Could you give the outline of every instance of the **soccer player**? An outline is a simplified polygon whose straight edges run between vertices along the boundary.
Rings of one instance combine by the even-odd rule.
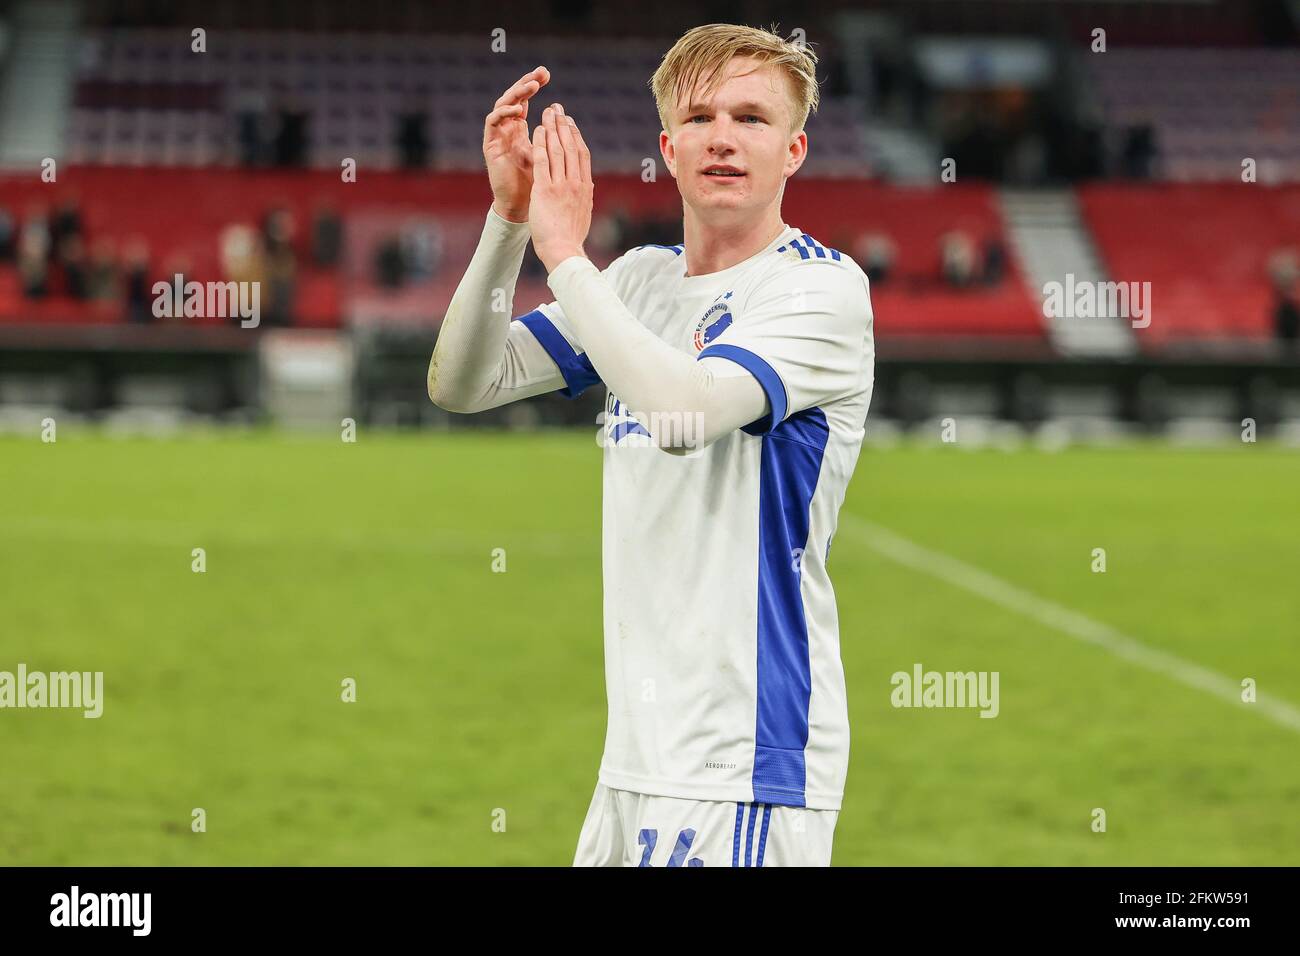
[[[443,409],[469,414],[556,389],[571,398],[597,383],[607,388],[603,428],[603,584],[608,729],[596,789],[579,837],[574,865],[711,866],[828,865],[847,770],[849,728],[836,605],[826,566],[839,511],[860,451],[874,377],[873,321],[866,275],[851,259],[782,220],[783,186],[807,157],[805,121],[818,99],[813,51],[765,30],[717,23],[690,30],[668,51],[651,82],[662,124],[659,150],[683,197],[683,244],[634,247],[601,271],[582,252],[594,205],[591,157],[577,122],[556,102],[528,137],[527,103],[551,78],[544,66],[524,76],[499,99],[485,121],[484,152],[494,199],[478,246],[444,319],[427,375],[430,398]],[[530,236],[556,299],[510,320],[516,278]]]

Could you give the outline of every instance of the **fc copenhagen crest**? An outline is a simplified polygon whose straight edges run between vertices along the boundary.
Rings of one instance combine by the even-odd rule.
[[[733,318],[729,310],[729,299],[733,293],[729,292],[711,306],[697,324],[693,339],[697,352],[702,350],[720,335],[732,324]]]

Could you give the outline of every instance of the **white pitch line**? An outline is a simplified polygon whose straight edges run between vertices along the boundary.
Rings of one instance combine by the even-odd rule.
[[[1148,646],[1094,619],[1026,591],[991,574],[950,556],[925,548],[865,519],[842,511],[839,518],[840,527],[848,526],[864,544],[879,554],[901,565],[937,578],[1086,643],[1092,644],[1132,663],[1238,706],[1242,705],[1240,684],[1213,671],[1169,653]],[[1248,706],[1279,725],[1300,733],[1300,711],[1288,702],[1257,692],[1256,702]]]

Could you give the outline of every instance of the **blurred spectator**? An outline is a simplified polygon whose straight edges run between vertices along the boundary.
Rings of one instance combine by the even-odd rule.
[[[982,281],[986,285],[993,286],[1001,283],[1005,275],[1007,263],[1007,254],[1005,246],[998,235],[991,233],[985,239],[983,245],[983,260],[981,274]]]
[[[149,249],[143,240],[136,238],[127,243],[123,257],[123,280],[127,321],[131,323],[145,324],[154,322],[152,310],[152,284],[149,279]]]
[[[303,167],[307,161],[307,135],[308,115],[294,100],[286,99],[277,111],[273,140],[274,157],[275,165],[282,167]]]
[[[860,236],[853,246],[852,256],[860,265],[873,285],[880,285],[888,281],[893,269],[896,257],[896,245],[887,235],[877,232],[868,232]]]
[[[312,226],[311,255],[315,265],[328,268],[336,267],[341,256],[343,223],[336,208],[327,202],[323,202],[317,207]]]
[[[270,285],[266,280],[262,239],[257,230],[248,224],[236,223],[225,227],[220,235],[219,248],[222,281],[245,283],[258,283],[260,318],[265,314],[268,324],[282,324],[283,318],[277,310],[280,303],[268,303],[266,295],[270,294]],[[232,310],[227,317],[231,324],[240,324],[245,317]]]
[[[235,107],[239,160],[242,165],[251,167],[264,165],[267,153],[266,142],[267,138],[266,119],[267,106],[264,94],[257,89],[248,89],[240,92],[237,97]]]
[[[262,219],[261,228],[263,245],[268,254],[278,254],[291,244],[296,232],[296,224],[291,212],[283,206],[273,206],[267,210]]]
[[[833,40],[821,51],[821,56],[827,78],[824,94],[833,97],[840,97],[849,95],[853,92],[844,51],[837,47]]]
[[[80,237],[82,233],[82,221],[78,201],[73,197],[66,197],[57,205],[50,224],[50,236],[54,251],[62,255],[65,249],[65,240],[70,237]]]
[[[1268,271],[1277,299],[1274,311],[1274,330],[1277,340],[1287,346],[1294,347],[1300,335],[1300,305],[1297,301],[1296,286],[1300,273],[1300,259],[1294,249],[1279,249],[1269,258]]]
[[[943,280],[954,288],[968,288],[977,277],[977,251],[975,243],[969,235],[959,230],[947,232],[940,240],[941,270]]]
[[[62,239],[59,258],[63,269],[65,286],[67,294],[78,301],[83,301],[89,298],[89,274],[84,242],[80,235],[70,233]]]
[[[382,289],[399,289],[405,282],[405,264],[399,237],[395,235],[387,237],[377,244],[375,255],[376,282]]]
[[[611,214],[611,222],[614,232],[611,238],[611,249],[620,255],[630,247],[629,238],[631,230],[632,216],[626,207],[620,204],[614,208]]]
[[[260,238],[257,232],[249,225],[236,223],[227,226],[221,233],[219,247],[223,281],[249,282],[261,281],[263,274],[263,267]]]
[[[442,235],[436,219],[432,217],[422,217],[413,219],[404,224],[401,235],[401,244],[406,276],[416,281],[426,280],[435,275],[442,258]]]
[[[116,301],[120,298],[119,278],[113,241],[107,237],[101,237],[92,243],[87,275],[87,289],[89,298],[98,301]]]
[[[296,257],[293,247],[296,225],[291,213],[287,209],[276,207],[268,211],[263,221],[263,243],[261,307],[265,324],[272,326],[287,326],[292,324],[292,312],[296,291]]]
[[[1023,185],[1032,185],[1045,181],[1048,171],[1048,149],[1043,137],[1034,131],[1029,131],[1020,136],[1010,151],[1006,161],[1006,181]]]
[[[51,253],[51,238],[49,226],[42,207],[33,205],[29,207],[22,226],[18,242],[18,266],[25,295],[32,298],[44,297],[48,291],[48,276]]]
[[[1134,179],[1149,179],[1153,177],[1156,151],[1155,133],[1151,123],[1130,126],[1125,130],[1121,156],[1121,165],[1122,175]]]
[[[16,225],[12,215],[8,208],[0,205],[0,262],[12,261],[15,253]]]
[[[872,45],[869,57],[872,108],[878,115],[891,117],[896,121],[905,121],[908,117],[908,56],[903,44],[880,43]]]
[[[430,160],[430,142],[427,129],[430,118],[427,110],[421,107],[418,100],[412,96],[407,101],[402,111],[396,115],[396,144],[401,168],[422,169],[428,167]]]
[[[598,214],[593,218],[585,246],[593,259],[611,259],[625,251],[618,246],[624,229],[619,217],[622,211],[617,209],[614,213]]]
[[[1004,157],[1007,147],[1005,138],[996,127],[992,119],[985,116],[977,104],[958,101],[947,105],[951,132],[944,139],[945,155],[954,159],[959,176],[994,180],[1002,178]]]

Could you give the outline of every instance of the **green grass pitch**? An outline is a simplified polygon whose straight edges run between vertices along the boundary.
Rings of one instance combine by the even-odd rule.
[[[379,435],[362,430],[358,443],[266,433],[196,433],[169,440],[118,439],[66,429],[54,445],[12,436],[0,440],[0,670],[103,670],[106,702],[99,721],[65,710],[0,710],[0,865],[374,864],[568,865],[594,785],[605,731],[600,564],[600,451],[589,433]],[[1246,703],[1221,699],[1074,638],[877,552],[862,518],[1233,681],[1254,678],[1261,693],[1300,706],[1300,453],[1263,444],[1196,450],[1145,444],[1112,449],[969,451],[950,446],[864,449],[831,553],[852,719],[851,767],[833,853],[836,864],[1300,865],[1300,735]],[[890,676],[919,662],[927,669],[999,671],[998,718],[981,720],[974,710],[893,709]],[[1090,571],[1095,547],[1107,549],[1107,573]],[[191,832],[191,809],[205,809],[207,832]],[[206,549],[206,573],[191,571],[192,548]],[[357,681],[357,702],[340,701],[345,677]],[[1107,811],[1106,833],[1092,832],[1093,808]],[[492,572],[494,548],[506,549],[506,573]]]

